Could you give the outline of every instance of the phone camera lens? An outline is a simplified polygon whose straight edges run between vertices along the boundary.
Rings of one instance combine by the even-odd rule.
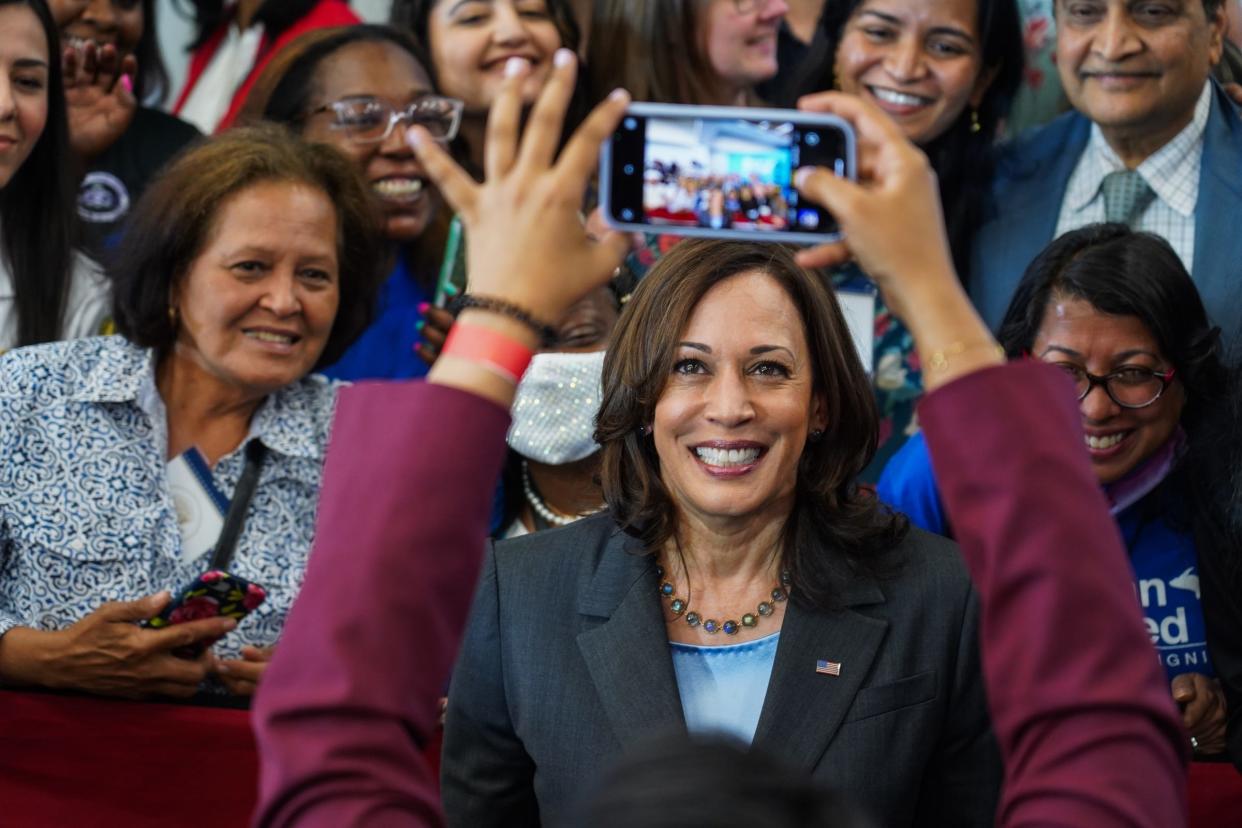
[[[629,117],[624,120],[623,124],[625,129],[632,131],[637,128],[637,122],[635,118]]]
[[[628,208],[623,208],[620,213],[622,219],[627,222],[632,221],[634,217],[634,214],[632,210]]]
[[[635,171],[635,168],[633,164],[626,164],[623,169],[624,175],[633,175]]]
[[[813,147],[818,145],[820,141],[818,133],[814,132],[809,132],[805,134],[805,142],[807,146]]]

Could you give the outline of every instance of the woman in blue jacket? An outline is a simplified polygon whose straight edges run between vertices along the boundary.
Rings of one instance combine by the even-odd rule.
[[[1231,437],[1225,425],[1231,400],[1230,375],[1222,362],[1218,328],[1212,326],[1187,272],[1164,239],[1116,224],[1101,224],[1070,232],[1050,244],[1028,268],[1007,312],[999,338],[1009,357],[1038,359],[1061,367],[1078,392],[1085,448],[1107,496],[1133,565],[1136,589],[1150,634],[1183,714],[1191,746],[1199,756],[1225,752],[1227,712],[1237,708],[1242,679],[1236,643],[1239,631],[1236,590],[1231,589],[1232,503]],[[951,519],[941,507],[926,443],[920,437],[910,441],[886,468],[878,488],[881,498],[925,529],[951,535]]]

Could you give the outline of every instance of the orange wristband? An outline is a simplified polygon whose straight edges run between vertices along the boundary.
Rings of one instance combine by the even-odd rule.
[[[517,340],[486,327],[458,322],[451,327],[440,355],[475,362],[517,385],[535,353]]]

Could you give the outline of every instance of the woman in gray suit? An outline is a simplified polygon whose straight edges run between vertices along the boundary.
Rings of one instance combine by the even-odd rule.
[[[675,247],[637,288],[621,319],[604,364],[604,391],[597,432],[608,512],[552,531],[496,544],[490,553],[449,697],[442,771],[444,805],[450,824],[463,826],[559,824],[602,765],[652,730],[722,731],[795,764],[856,798],[882,825],[992,825],[1001,769],[989,724],[976,641],[978,604],[955,545],[913,529],[852,482],[876,449],[877,416],[870,386],[832,293],[782,246],[690,240]]]

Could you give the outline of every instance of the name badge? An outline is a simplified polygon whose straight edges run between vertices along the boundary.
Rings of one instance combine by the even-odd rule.
[[[181,563],[187,563],[206,555],[215,545],[223,527],[229,504],[228,499],[215,487],[207,461],[197,449],[192,448],[167,463],[167,478],[176,512],[181,541]]]
[[[876,296],[874,292],[845,289],[837,289],[835,293],[850,332],[853,341],[868,376],[873,374],[875,330]]]

